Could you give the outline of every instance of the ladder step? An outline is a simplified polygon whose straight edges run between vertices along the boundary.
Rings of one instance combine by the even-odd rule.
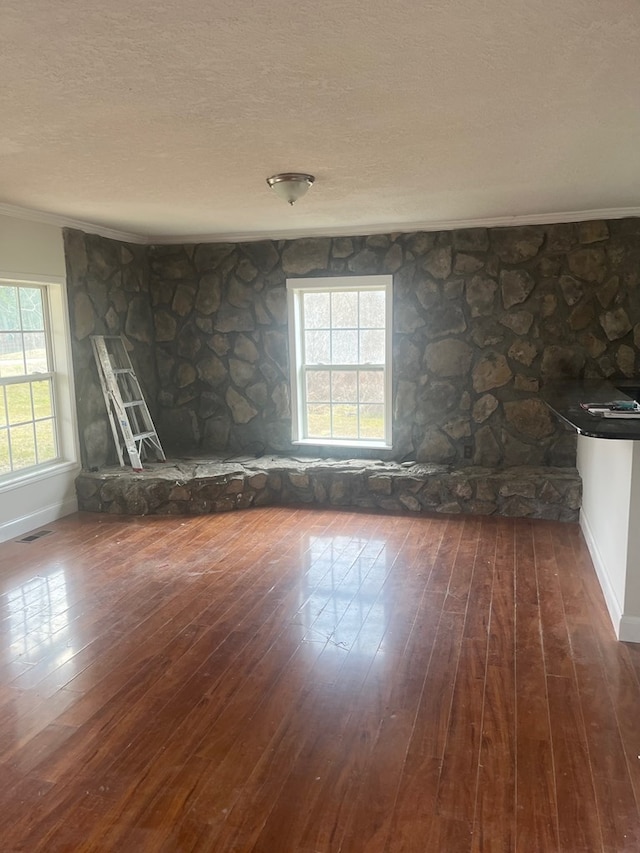
[[[125,408],[144,405],[144,400],[135,400],[131,401],[124,401],[123,404]]]
[[[137,434],[133,434],[133,439],[136,440],[142,439],[153,436],[156,436],[156,432],[154,430],[150,430],[152,431],[149,431]]]
[[[115,374],[126,374],[135,375],[133,369],[131,368],[112,368],[112,372]]]

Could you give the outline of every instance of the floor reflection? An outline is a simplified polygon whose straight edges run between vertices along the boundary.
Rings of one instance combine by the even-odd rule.
[[[382,588],[389,571],[385,540],[368,538],[359,539],[351,536],[310,536],[307,544],[302,593],[303,604],[300,611],[305,629],[305,640],[327,642],[332,646],[370,657],[383,650],[382,641],[386,627],[385,604]]]
[[[60,569],[46,576],[36,576],[25,583],[5,593],[8,612],[8,624],[11,641],[10,650],[12,658],[18,658],[25,663],[36,663],[45,656],[51,658],[53,653],[56,662],[59,666],[73,655],[68,617],[67,585],[64,570]]]

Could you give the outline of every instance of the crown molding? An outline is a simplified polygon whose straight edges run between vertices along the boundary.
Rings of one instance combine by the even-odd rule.
[[[147,244],[151,242],[148,237],[136,233],[123,231],[103,226],[90,222],[76,219],[57,214],[6,204],[0,202],[0,214],[23,220],[65,228],[70,228],[124,242],[139,244]]]
[[[0,270],[0,282],[27,284],[53,284],[65,286],[67,277],[54,275],[26,274]]]
[[[190,244],[194,243],[249,242],[264,240],[286,240],[315,237],[361,236],[396,233],[410,233],[416,231],[442,231],[462,229],[506,227],[569,223],[595,220],[633,218],[640,217],[640,207],[558,212],[472,219],[379,223],[365,225],[315,228],[311,231],[303,229],[292,229],[285,231],[270,231],[259,234],[252,232],[231,232],[223,234],[195,234],[151,236],[146,242],[153,245]]]
[[[62,228],[67,227],[119,241],[143,245],[169,245],[173,244],[257,242],[263,240],[288,240],[315,237],[363,236],[378,234],[407,233],[418,231],[443,231],[461,229],[506,227],[554,224],[599,220],[640,217],[640,207],[596,209],[583,211],[569,211],[471,219],[373,223],[357,226],[337,226],[308,229],[289,229],[285,231],[245,232],[232,232],[221,234],[182,234],[148,235],[124,231],[56,214],[0,203],[0,213],[14,218],[56,226]]]

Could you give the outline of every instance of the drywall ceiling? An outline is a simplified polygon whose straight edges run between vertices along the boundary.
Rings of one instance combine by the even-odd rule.
[[[583,218],[594,211],[637,215],[640,208],[640,4],[635,0],[465,0],[450,3],[419,0],[275,0],[240,3],[235,0],[185,0],[171,4],[137,0],[4,0],[0,14],[0,204],[28,208],[153,238],[204,236],[223,238],[376,232],[514,218]],[[318,179],[305,198],[291,209],[266,186],[267,175],[290,170],[310,172]]]

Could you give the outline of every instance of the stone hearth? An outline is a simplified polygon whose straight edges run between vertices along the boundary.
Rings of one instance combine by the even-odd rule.
[[[469,467],[457,470],[447,465],[385,462],[377,460],[339,460],[273,456],[251,457],[240,456],[232,458],[217,458],[174,460],[163,463],[145,463],[145,470],[140,473],[118,467],[82,472],[76,482],[80,510],[135,515],[160,514],[201,514],[270,505],[310,505],[374,509],[415,513],[458,513],[539,518],[577,522],[581,499],[581,480],[575,468],[514,466],[503,468]]]

